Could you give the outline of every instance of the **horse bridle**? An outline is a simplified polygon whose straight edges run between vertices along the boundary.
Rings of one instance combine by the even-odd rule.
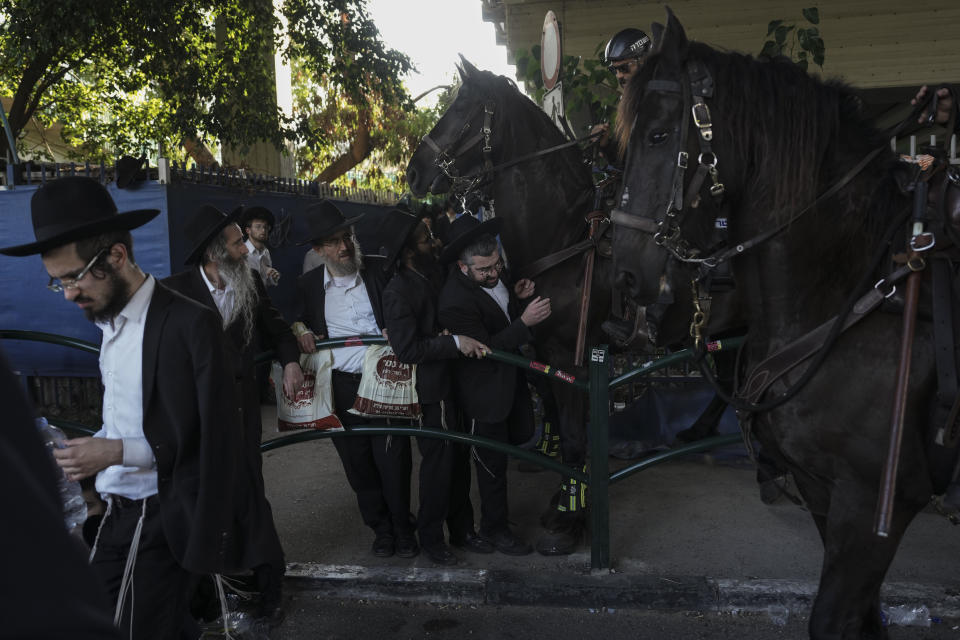
[[[493,118],[495,113],[495,102],[487,100],[476,105],[465,120],[458,135],[443,149],[427,134],[421,139],[436,153],[435,164],[450,181],[455,192],[461,191],[465,194],[474,189],[485,174],[493,170],[491,138]],[[457,159],[482,141],[481,149],[482,159],[482,169],[474,176],[460,176],[455,164]],[[471,127],[471,122],[482,108],[483,120],[480,131],[465,139]]]
[[[680,217],[687,209],[683,201],[684,174],[687,167],[687,128],[681,115],[680,131],[681,142],[674,174],[671,199],[661,221],[641,215],[632,215],[618,207],[611,214],[612,224],[634,229],[653,235],[654,241],[681,262],[700,264],[700,278],[721,263],[773,238],[791,226],[802,216],[840,191],[886,148],[885,144],[877,147],[863,158],[840,179],[810,203],[774,227],[740,243],[732,244],[724,242],[722,247],[705,257],[700,257],[701,251],[681,237]],[[705,66],[699,61],[691,60],[686,63],[685,75],[687,82],[664,80],[650,80],[646,86],[646,90],[684,94],[683,113],[690,112],[693,124],[699,131],[700,153],[698,170],[688,189],[695,195],[689,205],[690,210],[698,207],[704,178],[708,173],[714,182],[709,191],[718,201],[726,192],[717,172],[717,159],[710,146],[713,135],[710,111],[703,99],[713,96],[713,80]],[[915,114],[900,123],[891,133],[894,137],[914,118]],[[629,196],[625,186],[621,205]]]
[[[680,143],[673,175],[670,198],[662,219],[658,220],[640,215],[632,215],[617,207],[611,214],[611,223],[651,234],[656,244],[662,247],[679,260],[686,263],[702,264],[711,269],[719,263],[715,255],[699,258],[701,251],[692,245],[681,236],[681,218],[687,210],[699,208],[701,201],[701,191],[708,174],[712,182],[708,193],[719,204],[726,190],[719,178],[717,155],[712,150],[713,126],[710,110],[704,99],[713,96],[713,79],[706,67],[700,61],[692,60],[686,63],[685,82],[670,80],[652,80],[647,83],[645,90],[683,94],[683,114],[689,112],[698,134],[699,153],[697,170],[689,186],[689,192],[693,196],[688,204],[684,204],[684,188],[686,171],[689,165],[689,154],[687,150],[688,128],[682,115],[679,128]],[[629,195],[625,186],[621,206]]]

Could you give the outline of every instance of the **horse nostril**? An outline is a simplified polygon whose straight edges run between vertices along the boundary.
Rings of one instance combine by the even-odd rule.
[[[627,271],[621,271],[616,275],[615,284],[616,288],[622,290],[627,291],[633,287],[635,280],[633,274]]]

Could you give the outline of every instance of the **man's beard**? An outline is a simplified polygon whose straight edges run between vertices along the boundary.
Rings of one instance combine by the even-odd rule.
[[[90,321],[101,324],[112,322],[125,307],[131,296],[130,286],[128,282],[122,278],[114,267],[108,264],[103,267],[105,274],[105,279],[109,285],[105,305],[99,309],[88,307],[83,310],[86,318]],[[79,302],[87,302],[92,300],[80,294],[74,301]]]
[[[216,262],[219,274],[234,291],[234,301],[232,313],[229,318],[223,318],[223,326],[225,330],[232,322],[241,321],[243,328],[243,347],[249,345],[252,339],[255,315],[259,301],[259,297],[255,283],[253,273],[243,257],[237,260],[225,256]]]
[[[335,277],[342,277],[358,273],[363,266],[363,260],[361,252],[355,246],[353,255],[349,262],[345,264],[337,260],[336,261],[323,259],[322,261],[331,275]]]

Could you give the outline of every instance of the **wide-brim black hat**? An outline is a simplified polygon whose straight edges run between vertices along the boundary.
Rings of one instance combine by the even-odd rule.
[[[187,244],[191,249],[185,261],[186,265],[198,264],[206,247],[228,224],[236,222],[243,209],[239,207],[228,214],[211,205],[207,204],[202,206],[200,210],[188,221],[184,228]]]
[[[24,256],[42,253],[73,242],[113,231],[132,230],[150,221],[161,212],[157,209],[142,209],[119,213],[115,204],[107,189],[95,179],[81,176],[71,176],[50,181],[38,189],[31,198],[31,215],[36,242],[1,248],[0,253],[13,256]]]
[[[252,206],[248,207],[244,207],[239,218],[239,223],[242,229],[251,225],[254,220],[263,220],[267,222],[271,228],[275,226],[275,216],[270,210],[265,207],[259,206]]]
[[[334,203],[328,200],[324,200],[319,203],[308,206],[304,213],[306,220],[307,232],[306,239],[296,244],[303,245],[326,238],[340,230],[350,227],[362,218],[365,214],[361,214],[352,218],[347,219]]]
[[[444,264],[450,263],[457,259],[461,252],[481,236],[487,234],[495,237],[500,231],[502,219],[495,217],[481,223],[473,215],[465,214],[452,221],[448,233],[450,240],[440,254],[439,261]]]
[[[398,207],[387,212],[378,230],[381,240],[380,254],[385,256],[386,260],[383,265],[383,270],[388,272],[400,255],[409,238],[420,223],[420,219],[414,215]]]

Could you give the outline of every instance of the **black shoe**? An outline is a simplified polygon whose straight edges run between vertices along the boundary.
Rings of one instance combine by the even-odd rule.
[[[494,545],[490,542],[482,538],[472,531],[470,531],[461,539],[453,539],[452,537],[450,542],[452,546],[474,553],[483,554],[489,554],[495,551]]]
[[[424,553],[433,563],[446,566],[456,565],[459,562],[457,556],[453,554],[448,545],[441,541],[436,543],[423,545],[423,549]]]
[[[384,558],[393,556],[395,552],[395,540],[393,535],[389,533],[378,533],[374,541],[372,548],[373,555]]]
[[[507,555],[520,556],[528,555],[533,551],[532,547],[507,529],[491,535],[487,535],[481,534],[481,538],[492,544],[496,550]]]
[[[404,558],[412,558],[418,555],[420,550],[415,537],[412,533],[407,533],[405,534],[398,534],[396,537],[395,546],[396,556]]]
[[[580,546],[584,532],[584,524],[577,522],[573,522],[568,525],[548,531],[537,541],[536,549],[541,555],[551,556],[568,555],[573,553]]]

